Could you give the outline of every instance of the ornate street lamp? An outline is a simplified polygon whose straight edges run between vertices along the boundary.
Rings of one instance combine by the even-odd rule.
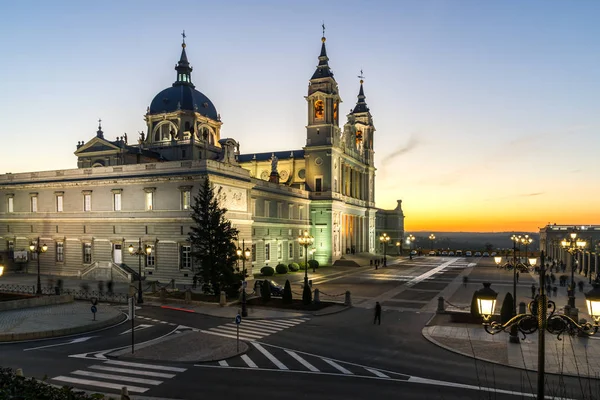
[[[570,233],[570,241],[569,238],[562,239],[561,243],[562,247],[571,255],[571,279],[568,304],[571,308],[575,308],[575,287],[574,278],[575,264],[574,259],[578,252],[580,250],[586,247],[587,243],[585,240],[577,239],[577,233],[573,232],[574,233]]]
[[[242,317],[247,317],[248,315],[247,309],[246,294],[246,290],[247,284],[246,280],[247,274],[245,263],[251,256],[251,252],[249,248],[242,250],[243,247],[245,247],[245,239],[242,242],[242,248],[237,248],[236,252],[238,259],[242,259],[242,265],[243,263],[242,272],[243,276],[242,289]]]
[[[528,247],[533,241],[533,239],[527,235],[523,235],[525,236],[521,238],[521,244],[522,242],[525,246],[525,256],[527,260],[528,254]]]
[[[478,308],[484,320],[483,324],[486,331],[491,334],[497,334],[515,326],[522,334],[524,339],[527,335],[538,331],[538,379],[537,388],[538,392],[537,399],[541,400],[545,399],[545,330],[557,336],[558,340],[565,333],[572,335],[579,333],[590,336],[598,331],[600,320],[600,289],[596,285],[586,296],[589,313],[595,323],[588,323],[580,324],[568,316],[560,314],[555,314],[556,306],[554,302],[547,299],[545,291],[545,275],[544,254],[542,250],[540,258],[540,270],[539,279],[540,293],[529,305],[530,314],[517,314],[507,322],[503,324],[491,320],[494,310],[497,293],[492,290],[489,283],[484,283],[484,288],[476,292]]]
[[[409,244],[410,259],[412,260],[412,243],[414,242],[415,238],[411,233],[407,238],[407,244]]]
[[[436,238],[434,234],[433,233],[429,235],[429,239],[431,242],[431,250],[433,250],[433,246],[435,238]]]
[[[386,257],[387,243],[392,239],[386,234],[388,233],[383,233],[380,237],[379,239],[382,244],[383,248],[384,259],[383,260],[383,267],[386,267],[387,265],[387,255]]]
[[[314,237],[310,236],[307,230],[305,230],[302,235],[298,237],[298,241],[300,245],[304,247],[305,259],[305,267],[304,288],[304,292],[308,291],[309,295],[305,297],[303,292],[303,302],[310,304],[310,292],[310,288],[308,288],[308,278],[307,274],[308,268],[308,247],[312,245],[314,241]]]
[[[401,241],[397,241],[399,242],[396,242],[397,252],[398,256],[402,255],[401,254]]]
[[[144,249],[142,249],[142,242],[140,237],[139,239],[137,251],[132,244],[128,248],[129,253],[134,256],[138,256],[138,271],[139,275],[138,284],[138,297],[137,304],[143,304],[142,287],[142,276],[141,263],[142,257],[148,257],[152,252],[152,247],[146,245]]]
[[[495,264],[496,262],[497,267],[500,267],[502,261],[502,257],[500,256],[495,256],[494,258]]]
[[[29,248],[31,252],[37,255],[37,287],[36,294],[41,296],[42,292],[41,285],[40,260],[40,254],[45,253],[48,248],[46,244],[40,245],[40,238],[38,237],[36,242],[30,244]]]

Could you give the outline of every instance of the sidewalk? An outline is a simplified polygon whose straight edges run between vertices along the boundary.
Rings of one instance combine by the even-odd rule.
[[[528,336],[518,344],[509,343],[509,333],[501,332],[495,335],[488,334],[481,325],[450,322],[449,314],[437,314],[421,332],[425,338],[433,343],[450,351],[478,359],[522,369],[537,371],[538,337],[537,332]],[[546,331],[546,359],[545,368],[547,373],[581,376],[600,377],[600,335],[587,338],[583,337],[563,335],[560,340]],[[481,282],[492,282],[491,286],[498,294],[496,310],[498,313],[506,293],[513,290],[513,272],[496,268],[492,260],[482,259],[479,266],[474,267],[468,272],[469,282],[466,287],[460,282],[462,274],[451,284],[455,289],[454,293],[446,293],[446,302],[469,311],[473,292],[483,287]],[[533,273],[527,274],[521,273],[517,289],[517,302],[528,303],[531,299],[531,285],[535,284],[538,288],[539,277]],[[584,292],[576,291],[576,305],[579,310],[579,318],[591,320],[587,314],[584,293],[592,288],[587,283]],[[557,295],[548,298],[556,303],[557,313],[561,313],[568,300],[566,287],[558,287]],[[586,279],[576,274],[575,282]]]

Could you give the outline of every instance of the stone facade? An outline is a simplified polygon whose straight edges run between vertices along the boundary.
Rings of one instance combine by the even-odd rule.
[[[139,260],[143,263],[143,274],[162,281],[192,282],[193,270],[187,236],[191,222],[190,205],[207,175],[215,186],[222,189],[221,203],[228,209],[227,216],[240,231],[239,244],[251,249],[252,255],[245,265],[249,272],[258,272],[262,266],[302,261],[305,255],[296,238],[306,229],[314,238],[314,256],[320,263],[331,264],[348,253],[377,252],[378,235],[385,230],[394,240],[403,238],[404,220],[400,200],[395,210],[386,211],[375,208],[374,124],[366,103],[361,79],[357,105],[347,117],[347,123],[340,129],[338,108],[341,101],[328,61],[323,40],[319,65],[309,84],[307,100],[308,118],[306,146],[302,149],[268,153],[240,154],[239,144],[233,139],[221,139],[221,118],[208,98],[195,89],[183,43],[175,84],[155,96],[145,115],[146,131],[140,132],[136,143],[130,144],[126,134],[112,141],[105,138],[100,122],[96,136],[86,142],[77,142],[77,169],[0,175],[0,251],[9,269],[35,270],[37,254],[27,251],[31,243],[47,244],[47,251],[39,255],[42,273],[126,280],[137,273]],[[140,242],[154,249],[149,257],[130,256],[128,249],[131,244],[136,250]]]

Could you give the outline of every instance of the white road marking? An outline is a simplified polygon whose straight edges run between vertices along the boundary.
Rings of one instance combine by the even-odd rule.
[[[258,368],[258,367],[246,354],[242,354],[244,355],[241,355],[242,360],[251,368]]]
[[[220,362],[219,360],[219,365],[221,366],[225,366],[225,367],[229,366],[226,360],[221,360]]]
[[[132,377],[121,375],[108,374],[95,372],[96,371],[89,371],[78,370],[71,372],[71,374],[84,376],[96,378],[100,378],[113,380],[120,381],[125,381],[135,383],[145,384],[152,385],[160,385],[163,381],[147,379]]]
[[[344,374],[350,375],[354,374],[352,372],[342,366],[331,360],[324,358],[322,358],[323,360],[324,361],[338,370]]]
[[[256,348],[274,364],[280,369],[285,370],[289,369],[281,362],[274,356],[258,343],[252,343],[255,348]]]
[[[90,337],[83,337],[74,339],[68,342],[64,342],[56,344],[48,345],[25,349],[22,351],[28,351],[41,349],[66,345],[84,342],[92,338],[96,337],[97,336],[94,336]]]
[[[231,335],[235,337],[237,333],[235,328],[233,329],[225,327],[221,327],[217,328],[212,328],[208,331],[217,334],[224,334]],[[256,339],[263,337],[264,335],[260,334],[250,333],[240,330],[240,337],[244,336]]]
[[[413,286],[422,281],[443,270],[447,267],[454,263],[457,259],[453,259],[451,260],[446,262],[433,269],[428,271],[424,273],[419,276],[415,277],[410,281],[406,283],[406,286],[409,287]]]
[[[169,371],[176,372],[184,372],[187,370],[184,368],[166,366],[150,364],[146,364],[140,363],[130,362],[115,360],[109,360],[104,363],[109,364],[115,365],[135,367],[149,369]]]
[[[389,376],[377,370],[369,368],[364,368],[368,371],[379,377],[384,378],[389,378]]]
[[[134,327],[134,331],[138,331],[140,330],[149,328],[154,326],[155,325],[145,324],[140,324]],[[121,335],[128,334],[126,333],[131,333],[131,331],[133,330],[129,329],[119,334]]]
[[[173,374],[162,373],[151,371],[146,371],[130,369],[120,368],[101,365],[92,365],[87,368],[100,370],[105,371],[122,373],[139,375],[156,377],[163,378],[167,378],[167,379],[175,377],[177,375]]]
[[[228,334],[211,331],[207,331],[201,330],[202,333],[204,333],[225,337],[235,339],[237,338],[235,334]],[[242,339],[250,341],[254,341],[258,339],[259,338],[251,337],[247,337],[243,335],[240,332],[240,339]]]
[[[304,366],[311,371],[315,372],[319,372],[319,370],[307,361],[301,357],[296,353],[293,351],[289,350],[285,350],[287,354],[288,354]]]
[[[53,380],[75,384],[106,388],[121,390],[123,386],[123,384],[112,383],[92,380],[76,378],[64,376],[59,376],[51,379]],[[136,393],[143,393],[149,390],[150,388],[127,385],[128,391]]]

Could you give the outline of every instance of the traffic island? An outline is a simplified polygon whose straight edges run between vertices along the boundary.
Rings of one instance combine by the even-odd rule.
[[[284,303],[282,298],[272,298],[266,302],[261,298],[258,297],[247,300],[247,306],[271,308],[280,310],[301,311],[319,311],[334,306],[339,305],[338,303],[328,302],[324,302],[322,301],[318,303],[312,302],[311,304],[305,305],[301,299],[293,299],[291,303]]]

